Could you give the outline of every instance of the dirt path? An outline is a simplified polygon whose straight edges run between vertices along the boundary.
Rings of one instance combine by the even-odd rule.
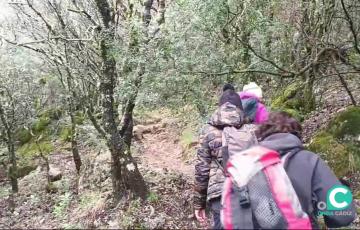
[[[194,172],[194,166],[190,163],[185,163],[185,160],[183,158],[183,154],[184,150],[180,143],[179,139],[179,135],[173,127],[167,123],[159,123],[157,124],[148,125],[143,127],[144,132],[142,134],[141,140],[137,142],[140,146],[140,150],[141,154],[140,158],[142,162],[143,167],[147,167],[151,168],[151,170],[159,172],[172,172],[181,174],[185,176],[189,180],[193,178]]]

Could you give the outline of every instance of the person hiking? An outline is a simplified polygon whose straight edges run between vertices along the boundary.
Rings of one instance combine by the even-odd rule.
[[[259,140],[259,145],[247,149],[229,160],[227,170],[229,177],[224,181],[223,201],[222,199],[223,208],[221,213],[224,227],[228,229],[246,229],[250,228],[261,229],[319,229],[317,217],[323,210],[324,220],[327,227],[334,228],[347,226],[355,219],[356,215],[354,204],[348,201],[352,199],[347,187],[344,187],[326,163],[315,153],[305,150],[301,140],[301,124],[285,112],[275,112],[270,114],[269,119],[260,125],[256,133]],[[341,187],[343,193],[351,197],[345,202],[343,197],[337,204],[345,205],[341,211],[327,212],[329,207],[330,193],[333,189]],[[239,194],[233,191],[240,191]]]
[[[255,83],[253,82],[248,83],[250,84],[244,85],[243,90],[242,92],[239,92],[240,97],[242,101],[243,108],[246,116],[250,119],[250,121],[256,124],[260,124],[264,122],[268,119],[268,112],[265,106],[262,102],[262,91],[260,87]]]
[[[194,205],[195,211],[195,215],[198,221],[205,225],[207,219],[205,213],[206,202],[208,201],[213,217],[214,224],[213,229],[221,229],[220,212],[221,207],[220,205],[222,188],[224,179],[225,178],[222,164],[223,160],[222,147],[223,130],[227,127],[236,127],[236,129],[241,129],[244,133],[244,140],[251,139],[250,130],[256,125],[244,125],[244,115],[242,109],[242,103],[240,97],[235,91],[233,86],[227,83],[223,88],[223,92],[219,102],[219,108],[214,112],[209,121],[203,128],[200,134],[200,146],[197,150],[197,159],[195,167]],[[255,133],[252,139],[256,139]]]

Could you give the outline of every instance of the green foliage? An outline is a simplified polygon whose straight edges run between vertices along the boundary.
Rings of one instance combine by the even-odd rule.
[[[193,130],[189,128],[185,128],[187,129],[184,129],[180,137],[180,141],[183,146],[187,148],[188,147],[194,142],[195,136]]]
[[[37,144],[34,142],[30,142],[23,145],[17,150],[17,152],[20,156],[25,157],[31,157],[36,156],[40,153],[40,149],[44,154],[48,154],[54,150],[54,146],[53,145],[50,141],[44,140],[42,141],[41,141]]]
[[[29,130],[24,128],[22,128],[18,130],[15,133],[15,140],[19,141],[20,143],[20,145],[22,145],[29,142],[31,140],[32,136]]]
[[[52,212],[55,216],[55,217],[59,219],[63,219],[65,218],[67,209],[70,204],[72,198],[70,193],[68,192],[63,195],[60,196],[59,199]]]
[[[283,111],[291,115],[291,116],[299,121],[302,121],[304,118],[302,114],[298,110],[289,108],[286,108],[281,111]]]
[[[56,108],[51,108],[47,109],[42,112],[39,113],[38,117],[41,118],[51,120],[59,120],[61,117],[63,113],[63,109],[62,109],[58,107]]]
[[[83,112],[79,111],[78,110],[75,114],[75,123],[78,125],[82,125],[84,122],[86,118],[86,116]]]
[[[160,198],[158,194],[154,192],[151,191],[148,196],[147,199],[150,203],[156,203],[158,202]]]
[[[46,128],[51,122],[50,118],[45,116],[41,116],[38,120],[36,120],[32,126],[32,130],[37,134],[45,130]]]
[[[31,127],[31,128],[35,135],[42,134],[47,131],[49,131],[50,130],[46,130],[50,123],[55,120],[59,120],[61,118],[62,114],[62,110],[59,108],[51,108],[39,113],[38,117],[34,122]]]
[[[63,126],[65,127],[61,127],[59,136],[61,141],[67,142],[71,141],[72,132],[71,127],[67,126]]]
[[[187,160],[192,158],[194,153],[194,148],[197,143],[197,137],[193,126],[192,128],[186,127],[182,132],[180,138],[180,145],[181,143],[183,150],[184,148],[183,156],[182,156],[184,160]]]

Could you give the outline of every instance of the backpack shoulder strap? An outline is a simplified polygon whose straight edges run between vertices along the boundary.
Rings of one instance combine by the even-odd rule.
[[[294,148],[283,156],[281,158],[282,163],[284,168],[286,169],[288,167],[289,161],[294,155],[304,150],[301,148]]]

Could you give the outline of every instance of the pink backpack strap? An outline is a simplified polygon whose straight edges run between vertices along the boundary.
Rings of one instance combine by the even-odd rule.
[[[281,175],[280,173],[282,169],[285,172],[281,163],[273,167],[265,167],[271,164],[280,162],[279,155],[275,152],[277,155],[277,161],[273,152],[270,152],[260,159],[260,160],[265,166],[263,170],[268,179],[273,196],[288,224],[288,229],[311,229],[311,224],[309,218],[298,217],[295,212],[296,204],[293,203],[293,199],[288,195],[293,193],[294,195],[295,191],[286,191],[292,187],[285,184],[288,179],[286,175]],[[280,167],[283,168],[279,171],[276,167]],[[286,183],[291,183],[290,180]]]

